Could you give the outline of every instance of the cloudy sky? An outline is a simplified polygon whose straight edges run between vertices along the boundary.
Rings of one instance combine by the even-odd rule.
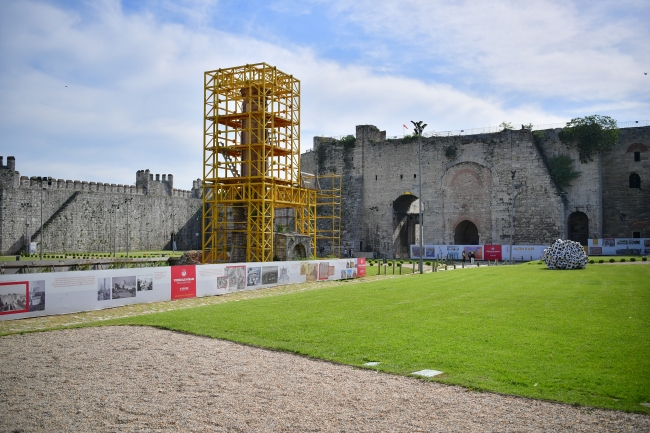
[[[202,134],[202,87],[204,71],[264,61],[301,80],[302,151],[311,148],[314,135],[338,136],[354,133],[356,124],[373,124],[393,135],[402,135],[402,124],[421,119],[433,130],[441,131],[497,125],[502,122],[548,124],[593,114],[610,115],[619,121],[650,120],[650,69],[650,2],[646,0],[535,0],[527,1],[493,0],[489,2],[422,0],[302,0],[184,0],[135,1],[103,0],[55,1],[1,0],[0,13],[0,156],[15,155],[21,175],[133,184],[136,169],[175,174],[175,187],[189,190],[192,180],[201,176]]]

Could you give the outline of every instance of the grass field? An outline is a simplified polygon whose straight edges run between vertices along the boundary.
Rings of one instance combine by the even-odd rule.
[[[423,369],[436,369],[446,373],[432,380],[470,388],[605,408],[649,413],[650,409],[640,405],[650,399],[650,265],[617,265],[603,264],[578,271],[550,271],[541,266],[505,266],[415,275],[356,284],[344,283],[323,289],[126,318],[102,323],[149,325],[271,348],[356,366],[372,361],[382,362],[375,369],[389,373],[408,374]]]

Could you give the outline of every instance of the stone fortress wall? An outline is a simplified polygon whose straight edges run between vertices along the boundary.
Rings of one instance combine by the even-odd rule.
[[[579,163],[577,150],[563,145],[558,138],[559,129],[533,133],[526,129],[474,135],[422,138],[422,188],[424,223],[424,242],[428,244],[510,244],[511,220],[513,220],[513,244],[550,245],[557,238],[580,240],[585,243],[588,237],[650,237],[650,188],[630,188],[629,179],[635,172],[643,181],[650,178],[650,127],[622,128],[615,148],[585,164]],[[313,150],[301,155],[301,171],[317,174],[334,173],[343,175],[342,246],[353,251],[373,252],[386,257],[408,257],[408,246],[418,242],[418,139],[386,139],[386,134],[370,124],[356,127],[356,142],[352,143],[325,137],[315,137]],[[582,174],[562,191],[551,179],[547,159],[559,154],[568,155],[575,161],[574,168]]]
[[[6,166],[0,156],[0,254],[18,254],[30,242],[40,242],[41,209],[41,192],[43,203],[43,252],[111,252],[114,244],[117,251],[125,251],[127,247],[127,212],[128,216],[128,241],[130,250],[150,250],[171,249],[171,239],[175,235],[178,250],[200,249],[201,207],[201,180],[194,181],[192,190],[181,190],[173,188],[173,175],[153,175],[147,170],[137,171],[135,185],[125,185],[56,179],[40,182],[34,177],[21,176],[16,169],[15,157],[8,157]]]

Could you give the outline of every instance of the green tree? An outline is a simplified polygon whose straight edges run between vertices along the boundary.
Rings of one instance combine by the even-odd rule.
[[[550,175],[553,181],[562,189],[564,189],[570,185],[571,181],[579,177],[581,173],[574,170],[573,167],[574,162],[568,155],[559,155],[548,159],[548,163],[550,170]]]
[[[594,153],[601,152],[613,148],[617,141],[619,132],[616,121],[608,116],[593,115],[582,118],[574,118],[560,131],[559,136],[561,142],[568,146],[573,145],[577,146],[579,153],[579,158],[581,163],[585,163],[593,160]]]
[[[503,130],[500,132],[504,132],[508,130],[513,130],[513,127],[511,123],[509,122],[504,121],[498,126]]]

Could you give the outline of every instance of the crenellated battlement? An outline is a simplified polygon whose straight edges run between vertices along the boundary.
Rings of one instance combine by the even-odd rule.
[[[38,189],[42,187],[49,190],[73,190],[95,192],[137,195],[153,195],[192,198],[201,198],[201,183],[200,179],[193,181],[192,190],[173,189],[173,174],[155,174],[151,174],[149,170],[137,170],[136,175],[136,184],[132,185],[60,179],[49,178],[39,181],[36,176],[20,176],[19,172],[15,170],[15,158],[11,156],[7,157],[7,165],[3,165],[4,157],[0,155],[0,188],[31,188]]]

